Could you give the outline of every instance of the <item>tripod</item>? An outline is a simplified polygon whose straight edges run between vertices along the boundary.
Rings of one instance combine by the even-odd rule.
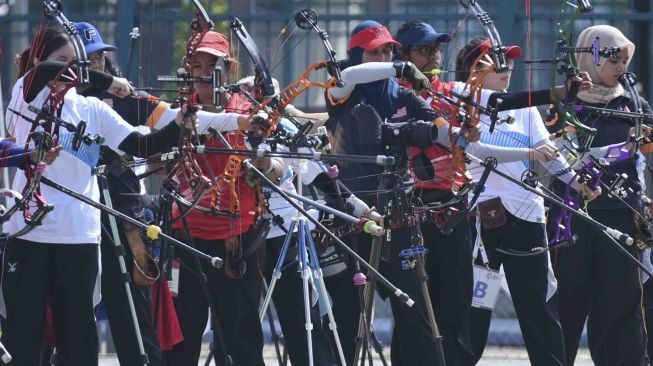
[[[384,208],[386,233],[385,240],[388,244],[393,243],[393,227],[409,230],[409,245],[400,250],[398,254],[401,259],[401,266],[403,271],[415,270],[427,318],[434,341],[438,366],[445,366],[443,345],[442,340],[431,303],[427,282],[427,277],[424,266],[424,257],[426,250],[422,245],[422,240],[417,223],[409,218],[415,214],[409,204],[403,186],[401,177],[390,171],[386,170],[381,177],[379,188],[378,206]],[[365,285],[357,338],[354,356],[354,365],[365,363],[366,353],[368,353],[369,364],[372,364],[371,351],[372,346],[376,346],[371,328],[373,315],[375,279],[373,273]],[[370,263],[377,265],[382,255],[382,251],[390,246],[383,247],[384,238],[375,237],[372,242],[370,258]],[[382,256],[391,260],[387,254]],[[385,359],[381,358],[382,363],[385,364]]]
[[[372,329],[372,322],[374,311],[375,278],[373,273],[366,277],[358,270],[354,280],[356,285],[364,284],[361,297],[361,312],[359,318],[358,332],[356,338],[356,346],[353,365],[358,364],[359,356],[362,364],[366,358],[366,353],[369,358],[369,363],[372,364],[372,345],[377,352],[383,365],[388,365],[383,355],[383,350]],[[374,237],[372,241],[369,263],[374,267],[378,268],[381,255],[381,248],[384,240],[380,237]]]
[[[149,365],[149,359],[144,347],[143,340],[139,323],[135,308],[132,291],[130,286],[131,276],[126,269],[125,258],[125,248],[121,240],[120,234],[118,230],[116,218],[112,215],[108,215],[113,241],[114,250],[120,267],[121,279],[124,285],[126,295],[131,318],[134,328],[138,348],[141,358],[142,365]],[[105,204],[109,208],[113,208],[112,201],[110,195],[106,176],[103,174],[97,174],[99,186],[102,192]]]
[[[313,248],[313,253],[307,254],[318,269],[312,272],[319,279],[320,291],[325,295],[324,299],[328,299],[321,269],[319,269],[319,262],[315,253],[311,237],[306,235],[309,231],[306,220],[311,222],[319,228],[341,248],[377,277],[377,280],[384,284],[400,302],[410,307],[415,303],[407,294],[393,284],[365,261],[334,234],[327,229],[321,222],[313,217],[291,197],[326,212],[331,213],[349,222],[354,223],[368,233],[380,234],[384,231],[369,219],[357,218],[308,199],[301,195],[286,191],[279,187],[254,166],[250,160],[246,159],[242,163],[248,171],[254,174],[268,187],[284,199],[302,215],[301,219],[305,224],[297,225],[301,232],[298,237],[301,238],[304,234],[304,240],[308,240],[312,245],[304,244],[304,248]],[[236,153],[221,134],[215,134],[227,148],[223,151],[216,149],[202,149],[202,153],[225,153],[232,154]],[[374,157],[369,157],[376,163],[380,162],[394,161],[394,159],[380,156]],[[329,312],[331,330],[336,333],[333,314]],[[344,355],[340,345],[338,347],[340,359],[344,365]],[[310,331],[310,325],[307,325],[307,342],[311,342]],[[270,156],[262,151],[260,155],[254,152],[253,156]],[[245,151],[237,152],[251,156],[253,152]],[[309,274],[308,266],[303,266],[302,270]],[[314,153],[309,156],[302,156],[299,158],[314,158]],[[269,294],[266,298],[266,304],[270,301]],[[304,261],[308,258],[304,252]],[[308,281],[308,276],[306,276],[306,288]],[[261,311],[259,315],[265,312]],[[312,348],[308,347],[311,352]]]
[[[312,334],[313,324],[311,318],[311,289],[309,285],[309,280],[313,280],[317,285],[319,296],[325,301],[329,323],[338,351],[341,364],[345,365],[344,355],[337,330],[337,327],[324,281],[322,271],[306,217],[298,212],[292,219],[283,242],[281,250],[272,274],[271,282],[265,298],[259,312],[259,316],[262,320],[270,303],[277,281],[281,278],[286,256],[293,238],[296,234],[297,258],[298,273],[300,271],[302,282],[305,324],[309,366],[313,366],[313,345]],[[298,181],[301,182],[301,167],[298,171]]]
[[[424,345],[435,352],[429,351],[432,364],[443,366],[445,365],[442,341],[431,304],[425,273],[423,255],[425,253],[414,210],[409,204],[404,187],[402,176],[397,173],[407,167],[408,157],[406,152],[408,146],[429,147],[433,142],[417,138],[423,131],[419,131],[417,125],[384,123],[374,108],[360,103],[351,110],[358,123],[358,127],[361,135],[375,130],[374,139],[359,142],[374,153],[379,152],[396,157],[393,164],[386,165],[380,179],[378,187],[377,206],[382,209],[380,213],[385,215],[384,224],[386,231],[385,241],[389,244],[382,248],[387,249],[385,255],[380,254],[383,239],[375,239],[372,245],[372,260],[377,261],[381,255],[388,261],[390,273],[396,276],[396,280],[401,281],[410,286],[418,285],[411,290],[421,294],[417,309],[417,313],[424,313],[429,324],[432,338]],[[373,305],[374,276],[371,281],[367,284],[364,293],[355,352],[355,365],[360,360],[364,365],[366,352],[370,347],[370,330]],[[397,322],[408,317],[402,310],[397,308],[393,313]],[[423,329],[406,329],[404,323],[403,334],[416,331],[421,335],[425,333]],[[423,325],[421,320],[412,319],[410,324],[414,327]],[[409,274],[405,272],[413,269],[417,266],[417,273]],[[428,340],[423,335],[419,340]],[[413,343],[418,340],[412,338]],[[413,277],[418,277],[416,282]],[[431,342],[435,348],[431,348]]]

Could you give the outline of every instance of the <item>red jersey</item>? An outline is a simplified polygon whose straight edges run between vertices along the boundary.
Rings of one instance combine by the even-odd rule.
[[[420,189],[449,190],[453,189],[456,190],[462,186],[465,181],[463,176],[455,175],[455,170],[452,165],[453,163],[453,156],[448,152],[438,146],[433,146],[424,150],[413,147],[410,149],[409,156],[410,171],[415,183],[415,188]],[[434,178],[427,180],[422,180],[415,176],[413,169],[414,159],[423,152],[430,163],[434,173]],[[440,116],[448,118],[450,114],[450,106],[447,102],[434,97],[425,92],[422,96]],[[438,76],[434,76],[431,82],[431,89],[450,95],[449,91],[453,88],[453,83],[449,83],[440,81]],[[449,123],[456,124],[456,121],[449,120]]]
[[[240,217],[236,219],[224,216],[216,216],[194,209],[185,216],[192,237],[208,240],[220,240],[239,235],[248,230],[254,223],[256,211],[256,191],[249,186],[246,181],[246,172],[243,168],[235,177],[235,190],[240,203]],[[229,155],[205,154],[196,156],[197,162],[205,176],[211,180],[212,176],[219,179],[229,159]],[[232,200],[230,196],[230,190],[227,184],[222,183],[220,187],[221,196],[219,210],[224,210],[230,207]],[[226,107],[226,111],[245,111],[250,107],[244,100],[233,96]],[[245,135],[238,131],[232,131],[224,135],[231,146],[243,144]],[[202,196],[198,205],[205,207],[210,207],[215,186],[211,186]],[[180,192],[189,202],[193,200],[187,182],[180,182]],[[205,147],[225,147],[216,139],[210,138],[205,141]],[[173,229],[182,229],[182,222],[178,219],[173,225]],[[179,208],[175,205],[173,212],[173,218],[179,216]]]

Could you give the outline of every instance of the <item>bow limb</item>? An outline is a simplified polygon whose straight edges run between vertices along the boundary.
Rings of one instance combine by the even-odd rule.
[[[43,0],[44,12],[47,18],[53,19],[61,26],[71,38],[73,47],[77,58],[76,62],[78,66],[78,77],[80,86],[88,84],[90,79],[89,74],[89,68],[90,62],[86,53],[83,42],[78,32],[73,23],[66,18],[62,11],[62,5],[60,0]]]
[[[466,143],[461,137],[453,133],[453,128],[456,123],[463,129],[476,128],[480,122],[480,118],[483,111],[481,107],[481,92],[483,88],[483,80],[490,72],[504,72],[508,70],[504,46],[491,18],[475,0],[459,0],[462,6],[473,13],[485,31],[491,43],[491,47],[482,51],[480,55],[475,59],[470,68],[468,78],[465,83],[462,94],[463,98],[458,97],[456,102],[451,111],[451,116],[449,134],[450,145],[453,156],[452,175],[463,178],[468,184],[471,180],[471,176],[466,168],[464,150],[459,146]],[[491,131],[497,118],[492,118]]]
[[[275,94],[275,90],[273,80],[268,66],[265,60],[261,55],[259,49],[242,22],[236,16],[230,20],[230,27],[233,33],[238,39],[240,43],[245,49],[253,63],[255,70],[255,86],[260,90],[263,97],[270,97]]]
[[[551,88],[555,87],[557,74],[565,75],[566,80],[571,82],[564,98],[556,102],[550,113],[552,117],[547,121],[547,125],[555,126],[553,131],[556,137],[562,137],[581,155],[587,152],[593,141],[596,130],[582,123],[576,115],[575,104],[580,84],[576,79],[580,74],[575,55],[576,50],[573,46],[572,40],[574,23],[578,16],[591,11],[592,7],[588,0],[577,0],[578,6],[574,5],[568,1],[563,1],[556,22],[556,57],[553,61],[554,65],[551,77],[552,83]],[[570,15],[569,6],[573,6],[574,10]],[[596,54],[599,50],[593,47],[592,52]],[[562,17],[568,17],[564,25]]]
[[[635,127],[634,136],[632,136],[632,141],[634,144],[632,151],[633,156],[639,152],[639,149],[643,139],[643,110],[640,96],[635,86],[637,82],[637,76],[631,72],[626,72],[619,77],[619,81],[631,97],[633,101],[634,111],[637,115],[633,118]]]
[[[335,78],[335,85],[339,87],[344,86],[339,63],[336,57],[336,52],[333,48],[330,42],[328,33],[317,25],[317,14],[315,10],[311,9],[302,9],[295,16],[295,21],[300,28],[305,29],[313,29],[319,36],[327,52],[327,56],[329,60],[327,64],[328,73]]]
[[[273,81],[266,62],[261,56],[259,50],[241,21],[237,18],[232,19],[230,25],[233,32],[246,50],[253,62],[255,69],[255,88],[260,91],[259,96],[265,99],[253,108],[248,119],[250,123],[259,112],[266,112],[268,116],[266,126],[259,126],[265,138],[276,130],[277,123],[285,113],[285,107],[305,91],[312,87],[330,88],[338,83],[338,78],[333,78],[326,82],[318,82],[309,80],[309,75],[314,71],[329,67],[339,75],[335,54],[328,40],[328,35],[316,25],[316,15],[307,10],[302,10],[295,18],[298,23],[303,22],[308,26],[313,27],[320,35],[329,53],[330,61],[319,62],[309,66],[299,78],[291,83],[278,94],[275,93]],[[231,192],[235,192],[235,178],[244,159],[243,156],[231,155],[221,177],[221,183],[228,186]],[[220,205],[221,192],[215,191],[213,197],[213,202]],[[232,209],[238,209],[238,201],[232,199]],[[240,149],[239,138],[233,148]]]
[[[501,38],[496,28],[492,19],[489,15],[480,5],[478,1],[474,0],[460,0],[461,5],[467,9],[470,9],[474,14],[480,23],[492,44],[491,53],[496,72],[499,73],[505,72],[509,69],[504,47],[502,43]]]
[[[328,61],[323,61],[309,66],[301,76],[286,87],[277,95],[262,102],[256,105],[251,112],[248,118],[250,122],[256,114],[260,112],[267,112],[268,118],[265,126],[259,126],[264,137],[268,136],[275,131],[280,118],[285,115],[285,107],[291,103],[296,98],[311,87],[319,87],[328,89],[336,85],[337,81],[335,77],[326,82],[319,82],[308,80],[309,75],[314,71],[328,67]],[[228,163],[222,176],[223,183],[227,184],[233,192],[235,188],[234,179],[236,172],[235,167],[239,169],[245,157],[243,156],[231,155]],[[240,147],[233,146],[234,150]]]
[[[452,111],[451,123],[449,125],[449,134],[450,146],[453,156],[452,170],[451,174],[455,176],[462,176],[467,183],[471,182],[471,176],[466,168],[464,149],[460,146],[465,143],[460,135],[454,133],[454,123],[459,123],[460,127],[466,129],[476,128],[480,122],[480,117],[481,113],[480,109],[481,93],[483,85],[483,80],[490,72],[494,71],[494,65],[492,61],[488,56],[488,50],[485,50],[479,55],[470,68],[469,76],[463,88],[462,94],[463,98],[458,98]]]

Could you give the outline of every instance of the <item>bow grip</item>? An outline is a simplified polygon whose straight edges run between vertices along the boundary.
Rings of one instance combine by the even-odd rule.
[[[328,61],[327,64],[327,73],[335,78],[335,85],[338,87],[343,87],[344,85],[344,81],[342,80],[341,67],[339,63],[340,62]]]
[[[80,147],[83,140],[82,136],[85,132],[86,128],[86,122],[82,120],[81,120],[76,126],[72,141],[72,147],[73,151],[78,151]]]
[[[579,91],[581,82],[577,80],[571,80],[571,83],[566,96],[565,99],[565,104],[570,104],[575,102],[577,95]]]

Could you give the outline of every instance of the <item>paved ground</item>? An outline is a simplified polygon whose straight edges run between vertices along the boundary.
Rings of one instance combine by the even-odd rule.
[[[478,365],[479,366],[530,366],[526,352],[523,348],[511,348],[491,347],[486,349],[484,357]],[[580,350],[575,365],[580,366],[588,366],[593,365],[585,348]],[[274,349],[270,346],[266,346],[265,351],[265,359],[266,365],[270,366],[279,365],[274,355]],[[101,355],[99,366],[118,366],[119,364],[115,355]],[[200,366],[204,365],[204,358],[201,359]]]

